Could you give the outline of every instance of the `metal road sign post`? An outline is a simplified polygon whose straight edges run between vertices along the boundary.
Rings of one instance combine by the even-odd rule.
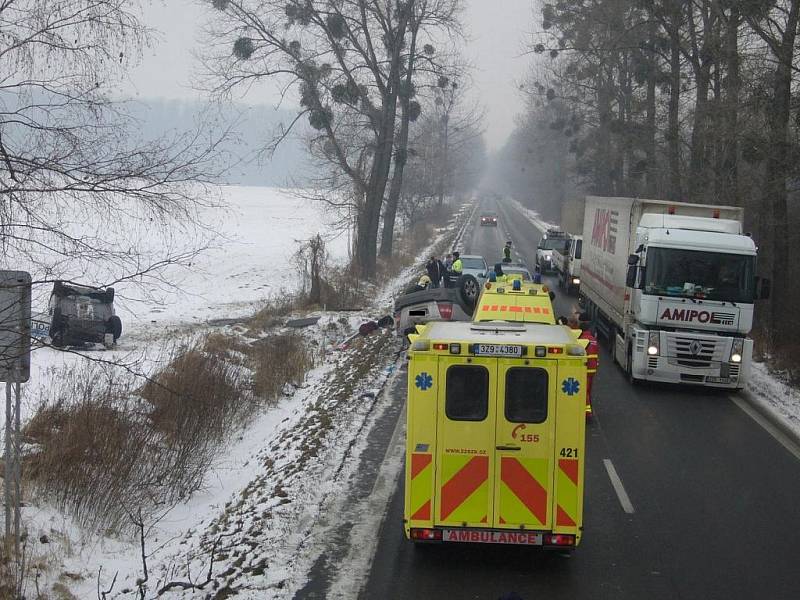
[[[15,554],[19,552],[20,534],[21,479],[20,424],[21,383],[28,381],[30,373],[31,325],[31,278],[28,272],[2,270],[0,274],[0,381],[6,382],[5,441],[4,489],[5,511],[5,538],[8,549],[13,538]]]

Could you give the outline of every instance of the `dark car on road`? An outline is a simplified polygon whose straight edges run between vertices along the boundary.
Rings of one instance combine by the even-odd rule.
[[[492,213],[486,213],[480,216],[480,222],[481,226],[498,226],[498,218],[496,214]]]

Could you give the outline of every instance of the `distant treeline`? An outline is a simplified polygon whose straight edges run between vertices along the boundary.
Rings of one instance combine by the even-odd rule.
[[[154,140],[172,132],[181,133],[200,129],[204,134],[212,135],[229,129],[230,133],[222,146],[223,154],[232,165],[225,172],[223,183],[260,186],[290,186],[303,182],[303,172],[308,170],[306,155],[301,141],[296,134],[283,140],[274,154],[268,155],[262,151],[280,130],[281,125],[288,125],[297,113],[291,110],[277,109],[267,105],[252,106],[241,104],[209,105],[205,100],[146,98],[133,101],[128,105],[129,113],[134,117],[136,131],[131,134],[146,140]]]

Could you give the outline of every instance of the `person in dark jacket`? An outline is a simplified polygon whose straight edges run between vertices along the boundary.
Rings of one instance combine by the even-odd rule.
[[[511,251],[512,241],[509,239],[503,249],[503,262],[508,263],[512,262]]]
[[[446,271],[443,263],[434,256],[431,256],[429,260],[426,264],[426,270],[431,282],[431,288],[436,288],[440,287],[440,283]]]

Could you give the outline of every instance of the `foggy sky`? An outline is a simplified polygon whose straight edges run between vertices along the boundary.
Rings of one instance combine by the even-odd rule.
[[[468,39],[466,57],[474,67],[472,94],[487,110],[486,138],[491,150],[498,148],[512,131],[514,116],[523,109],[515,82],[523,78],[528,60],[520,56],[527,32],[532,30],[533,0],[464,0],[467,7],[464,19]],[[156,0],[151,3],[145,2],[145,22],[160,32],[161,40],[145,51],[142,63],[132,74],[125,91],[142,99],[154,97],[175,99],[197,97],[202,95],[191,87],[191,72],[197,68],[192,54],[204,13],[195,0],[167,0],[167,6]],[[275,102],[277,97],[265,97],[261,91],[258,97],[248,97],[246,101],[256,104]]]

